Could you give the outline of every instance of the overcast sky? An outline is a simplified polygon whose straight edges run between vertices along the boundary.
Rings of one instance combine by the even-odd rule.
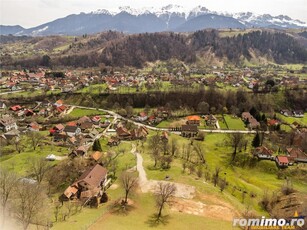
[[[5,25],[20,25],[26,28],[36,26],[49,21],[75,13],[96,11],[94,10],[101,9],[115,10],[120,6],[130,6],[134,8],[149,7],[161,7],[170,4],[174,4],[181,5],[189,9],[199,5],[207,7],[210,10],[218,11],[237,12],[244,12],[249,11],[261,14],[268,13],[274,16],[282,14],[290,16],[292,18],[301,20],[307,22],[307,0],[184,0],[166,0],[162,1],[158,0],[0,0],[0,24]]]

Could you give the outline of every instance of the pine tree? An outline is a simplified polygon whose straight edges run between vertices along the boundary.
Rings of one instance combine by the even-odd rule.
[[[96,139],[93,144],[93,151],[102,151],[101,145],[99,139]]]
[[[260,146],[260,137],[258,132],[257,132],[252,142],[252,146],[255,148]]]

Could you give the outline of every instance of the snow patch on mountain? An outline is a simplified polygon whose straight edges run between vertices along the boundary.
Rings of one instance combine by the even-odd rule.
[[[33,36],[41,34],[42,32],[47,30],[49,27],[50,26],[45,26],[44,28],[32,31],[32,35],[35,35]]]
[[[92,13],[90,14],[99,14],[112,15],[112,16],[118,14],[116,12],[112,12],[108,10],[104,9],[99,9],[95,11],[90,12]]]

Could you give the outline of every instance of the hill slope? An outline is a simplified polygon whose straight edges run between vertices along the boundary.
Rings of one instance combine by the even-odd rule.
[[[149,33],[130,35],[111,31],[93,36],[75,38],[74,41],[67,39],[52,37],[41,38],[27,42],[32,44],[35,48],[39,44],[46,49],[50,46],[48,53],[51,58],[51,64],[55,66],[62,65],[81,67],[97,66],[101,63],[111,66],[127,66],[142,67],[145,63],[160,60],[167,60],[174,58],[189,63],[195,62],[197,57],[205,59],[210,55],[225,62],[240,64],[244,58],[248,60],[254,57],[260,57],[276,63],[306,63],[307,59],[307,50],[297,41],[304,38],[300,36],[296,37],[285,33],[262,30],[249,32],[243,31],[235,36],[220,36],[219,30],[203,30],[188,34],[184,34],[168,32],[160,33]],[[39,65],[43,55],[33,55],[24,59],[11,57],[10,55],[6,55],[1,58],[3,65],[18,65],[31,67]],[[60,52],[52,52],[60,43],[62,47]]]

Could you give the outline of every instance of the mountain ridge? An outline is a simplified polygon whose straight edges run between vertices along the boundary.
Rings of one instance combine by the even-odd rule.
[[[292,19],[285,15],[273,16],[269,14],[258,15],[250,12],[232,13],[211,11],[205,7],[200,5],[189,9],[184,8],[178,5],[169,5],[159,8],[150,7],[137,9],[126,6],[119,7],[117,11],[110,11],[105,9],[101,9],[87,13],[72,14],[38,26],[26,29],[22,27],[0,26],[0,35],[6,35],[10,34],[17,35],[37,36],[56,35],[73,35],[92,34],[109,30],[118,31],[132,34],[135,33],[154,32],[173,31],[188,32],[210,28],[231,28],[235,29],[240,28],[274,28],[278,29],[301,28],[307,28],[307,24],[299,20]],[[190,21],[193,20],[197,22],[197,27]],[[209,15],[214,18],[205,17]]]

